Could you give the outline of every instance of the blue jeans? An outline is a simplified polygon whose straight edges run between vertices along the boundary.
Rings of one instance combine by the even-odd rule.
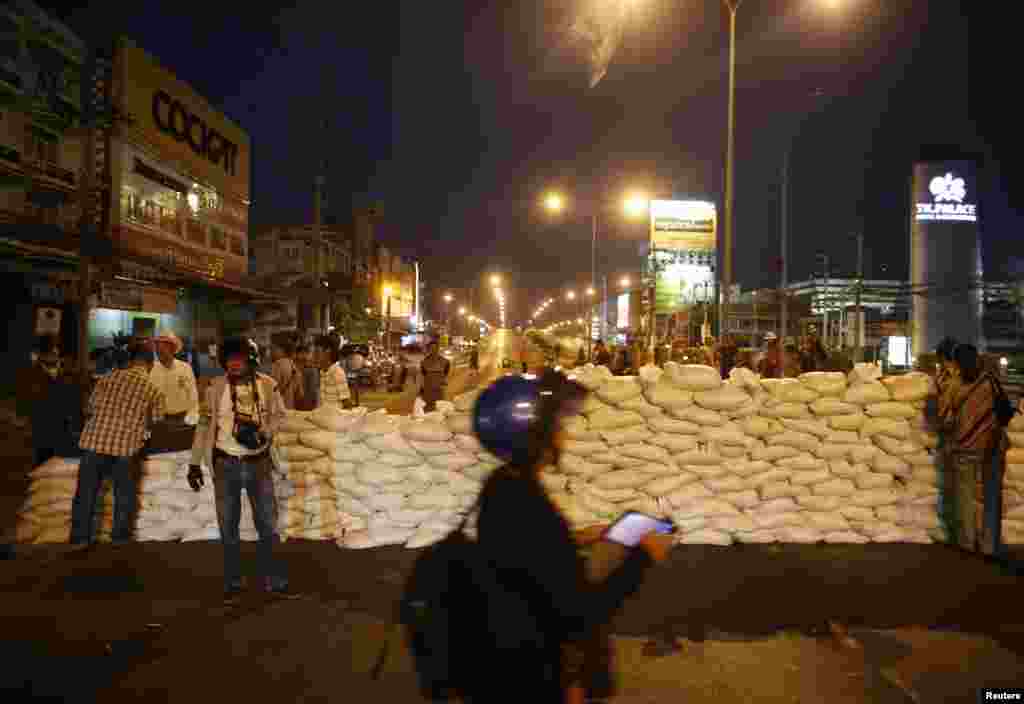
[[[218,520],[224,551],[224,584],[227,591],[238,590],[242,586],[240,543],[241,493],[244,487],[249,500],[258,537],[257,564],[259,574],[267,580],[267,588],[276,590],[286,588],[287,582],[283,570],[275,561],[273,554],[275,546],[281,543],[275,527],[276,508],[270,456],[266,455],[256,460],[251,460],[218,454],[215,460],[214,482]]]
[[[135,457],[125,457],[106,455],[84,449],[80,462],[78,481],[72,507],[72,524],[70,540],[72,544],[92,543],[95,538],[95,515],[98,491],[105,475],[109,474],[113,480],[115,501],[112,540],[115,544],[131,540],[136,503]]]

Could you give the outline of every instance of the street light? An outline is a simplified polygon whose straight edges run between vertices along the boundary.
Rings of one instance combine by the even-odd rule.
[[[386,300],[386,306],[385,345],[385,349],[390,350],[391,344],[391,300],[393,289],[390,285],[385,285],[382,290],[382,292]]]
[[[574,300],[576,295],[575,292],[571,290],[567,292],[567,299],[570,300]]]
[[[460,316],[465,316],[467,311],[465,307],[460,307],[458,312]]]
[[[649,205],[649,199],[641,195],[635,194],[626,198],[624,205],[624,209],[627,215],[631,217],[639,217],[643,215],[647,212]]]
[[[592,287],[588,287],[586,291],[586,295],[589,296],[594,296],[595,294],[595,289]]]
[[[444,294],[444,299],[445,303],[451,303],[453,299],[453,298],[452,294],[448,293]]]
[[[620,285],[623,287],[627,287],[629,286],[631,282],[629,277],[623,277],[620,281]]]
[[[564,200],[561,195],[554,193],[549,193],[544,199],[544,207],[550,212],[557,213],[562,211],[564,207]]]

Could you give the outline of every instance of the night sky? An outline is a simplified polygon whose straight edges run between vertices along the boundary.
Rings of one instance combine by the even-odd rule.
[[[382,240],[424,260],[424,276],[433,291],[470,285],[483,272],[500,271],[511,279],[510,318],[518,321],[546,292],[590,281],[590,229],[583,206],[616,203],[630,187],[656,194],[721,200],[725,142],[727,17],[720,0],[638,0],[608,75],[590,89],[585,66],[559,41],[569,2],[299,2],[293,8],[254,17],[254,4],[219,0],[187,13],[181,4],[158,0],[126,15],[123,4],[92,3],[88,11],[55,11],[83,33],[116,25],[249,130],[253,144],[254,223],[310,221],[312,172],[321,154],[326,155],[331,208],[342,212],[350,202],[381,202],[387,221]],[[1021,192],[1015,115],[1006,110],[1009,86],[997,82],[1009,69],[996,54],[1013,31],[994,11],[968,19],[955,1],[843,0],[831,11],[817,0],[745,0],[738,19],[735,278],[745,287],[777,285],[771,262],[779,253],[779,187],[783,151],[792,138],[790,279],[807,278],[819,250],[830,254],[841,274],[855,268],[854,232],[865,231],[867,275],[905,277],[908,269],[907,196],[910,165],[922,145],[952,144],[984,156],[987,165],[981,191],[985,262],[990,279],[1021,273],[1020,213],[1010,208]],[[597,268],[613,274],[637,268],[637,251],[646,229],[603,205]],[[554,220],[540,212],[538,199],[552,185],[572,196],[576,215]],[[326,141],[316,131],[322,116],[331,121]]]

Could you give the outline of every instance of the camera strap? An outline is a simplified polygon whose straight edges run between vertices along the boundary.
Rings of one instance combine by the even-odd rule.
[[[256,422],[262,425],[262,410],[256,381],[255,374],[251,373],[248,378],[249,385],[252,393],[253,404],[256,414],[255,418]],[[229,385],[232,403],[233,417],[234,421],[233,428],[233,435],[237,434],[239,421],[239,412],[236,385],[233,381],[229,379]]]

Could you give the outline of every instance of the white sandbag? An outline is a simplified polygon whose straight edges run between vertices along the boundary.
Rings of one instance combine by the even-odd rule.
[[[903,497],[902,493],[892,489],[873,489],[857,491],[847,497],[847,501],[852,505],[873,508],[900,503]]]
[[[718,499],[729,503],[739,509],[750,509],[760,504],[761,499],[756,490],[750,489],[745,489],[740,491],[720,493],[717,497]]]
[[[700,426],[722,426],[726,421],[725,417],[719,412],[694,406],[687,407],[677,408],[670,410],[671,415],[679,419],[698,424]]]
[[[618,512],[609,517],[612,520],[616,519],[623,511],[634,511],[652,516],[660,516],[664,513],[659,504],[655,499],[647,496],[641,496],[622,503],[618,506]]]
[[[747,480],[734,475],[728,475],[717,478],[704,480],[703,482],[713,493],[718,494],[728,492],[738,492],[748,488]]]
[[[420,455],[427,456],[451,454],[459,451],[458,445],[453,442],[425,442],[414,440],[410,440],[409,442],[413,449]],[[474,441],[475,445],[467,451],[475,453],[481,448],[474,438],[467,436],[459,436],[465,438],[469,438]]]
[[[640,425],[644,425],[645,421],[643,416],[631,411],[622,411],[612,408],[605,408],[597,411],[589,416],[590,425],[591,429],[598,431],[620,429]]]
[[[871,404],[883,403],[891,400],[891,396],[887,387],[877,381],[862,383],[854,385],[848,388],[843,396],[843,401],[847,403],[859,406],[865,406]]]
[[[932,497],[936,497],[939,492],[935,482],[925,482],[910,480],[905,483],[902,488],[903,495],[916,502],[927,503]]]
[[[670,361],[664,365],[664,374],[661,380],[666,380],[679,387],[692,391],[707,391],[719,388],[723,384],[719,371],[709,366],[690,364],[681,365]]]
[[[858,414],[861,410],[860,406],[833,398],[821,398],[810,404],[810,409],[815,415],[823,417]]]
[[[786,403],[805,404],[815,401],[820,395],[811,388],[805,386],[795,379],[761,379],[761,385],[775,401]]]
[[[758,526],[749,516],[742,514],[734,514],[734,515],[710,517],[707,521],[706,525],[708,529],[726,532],[730,534],[741,533],[750,533],[758,530]]]
[[[819,458],[828,461],[844,460],[848,458],[850,453],[850,445],[842,444],[835,444],[823,443],[814,454]]]
[[[615,504],[605,500],[590,491],[585,491],[576,495],[583,508],[600,518],[610,520],[615,520],[623,511]]]
[[[714,390],[694,393],[694,402],[699,406],[706,409],[717,411],[727,411],[736,409],[750,401],[752,397],[742,390],[730,384],[724,384]]]
[[[367,446],[382,453],[405,455],[416,458],[420,458],[419,454],[400,433],[396,427],[393,432],[387,433],[377,433],[366,436],[364,441]]]
[[[612,450],[608,450],[608,451],[596,453],[586,458],[586,461],[594,464],[609,465],[613,466],[619,463],[623,458],[616,452]]]
[[[483,389],[479,390],[472,390],[459,395],[454,400],[455,411],[462,413],[470,413],[474,408],[477,400]]]
[[[814,495],[843,497],[853,495],[857,490],[857,486],[849,479],[837,477],[832,479],[812,485],[811,490]],[[854,479],[862,474],[853,474]]]
[[[811,435],[820,440],[828,436],[830,432],[826,419],[808,418],[802,418],[796,419],[788,418],[784,418],[779,420],[785,429],[809,435]]]
[[[859,412],[855,414],[831,416],[828,419],[829,426],[836,431],[856,431],[860,430],[868,418],[863,413]]]
[[[288,411],[285,418],[282,422],[278,429],[279,432],[294,433],[298,434],[304,432],[317,429],[317,426],[312,423],[310,418],[311,414],[297,411]]]
[[[402,508],[391,510],[386,512],[388,518],[395,526],[403,528],[415,528],[426,522],[437,515],[437,509],[421,509]]]
[[[840,514],[832,512],[820,512],[811,510],[807,510],[801,514],[806,526],[824,533],[847,531],[851,530],[849,522]]]
[[[810,413],[807,406],[801,403],[781,402],[782,403],[769,404],[767,403],[762,406],[761,413],[762,416],[781,418],[798,418],[809,417]]]
[[[407,473],[400,468],[383,464],[374,463],[374,464],[359,465],[355,472],[355,476],[356,480],[363,484],[367,484],[375,486],[382,486],[402,483],[407,480]]]
[[[308,415],[308,421],[321,430],[336,433],[344,433],[352,430],[359,421],[366,414],[357,412],[340,409],[333,405],[323,405]]]
[[[834,444],[858,444],[862,443],[862,439],[858,433],[854,431],[849,431],[831,430],[823,442]]]
[[[291,445],[293,446],[278,447],[277,451],[282,460],[289,462],[307,462],[324,456],[325,452],[321,450],[308,447],[304,445]]]
[[[904,456],[919,452],[922,448],[915,443],[908,440],[897,440],[884,435],[877,435],[873,437],[873,442],[885,453],[891,455],[898,456],[905,461],[908,459]]]
[[[654,462],[667,463],[671,461],[669,453],[663,448],[642,443],[635,443],[618,446],[616,449],[617,452],[625,456],[645,460],[649,462]]]
[[[580,408],[582,414],[588,417],[599,411],[606,411],[614,408],[614,407],[604,402],[594,394],[588,394],[584,399],[583,403]]]
[[[455,413],[448,416],[445,421],[447,427],[452,433],[456,434],[469,435],[473,434],[473,424],[472,415],[467,413]]]
[[[842,503],[837,512],[849,521],[856,522],[870,522],[876,520],[876,514],[873,508],[851,505],[847,503]]]
[[[331,459],[337,462],[350,462],[358,464],[374,461],[378,457],[380,453],[360,442],[336,446],[330,454]]]
[[[763,438],[768,436],[782,433],[785,429],[781,422],[775,419],[758,416],[751,416],[740,421],[740,425],[742,430],[746,435]]]
[[[740,515],[740,511],[734,506],[724,501],[713,498],[696,499],[688,503],[677,506],[674,515],[685,517],[703,516],[707,518],[722,516]]]
[[[760,375],[753,371],[742,367],[734,367],[729,373],[729,380],[741,388],[754,388],[759,389],[761,380]]]
[[[701,483],[692,483],[673,491],[665,497],[671,506],[678,508],[689,505],[693,502],[712,498],[714,494]]]
[[[402,424],[409,421],[398,416],[391,416],[384,412],[375,412],[363,416],[352,428],[357,437],[366,438],[382,435],[391,435],[398,434]]]
[[[420,526],[405,543],[405,547],[411,549],[417,549],[429,546],[441,541],[450,533],[452,529],[446,526],[442,527],[430,526]]]
[[[748,533],[737,533],[735,536],[736,542],[746,544],[768,544],[778,542],[775,530],[762,528],[758,528],[756,531]]]
[[[791,475],[789,481],[796,486],[809,486],[813,488],[816,485],[831,481],[831,475],[827,468],[821,469],[798,471],[794,471]]]
[[[751,459],[772,462],[803,454],[800,449],[787,445],[773,445],[769,446],[755,448],[751,453]]]
[[[478,458],[472,455],[461,453],[431,456],[425,458],[432,467],[449,470],[460,470],[477,464]]]
[[[1024,448],[1012,447],[1006,450],[1005,461],[1008,466],[1019,465],[1024,464]]]
[[[800,511],[770,512],[764,513],[754,510],[746,512],[751,518],[757,526],[759,530],[774,529],[792,526],[801,526],[803,522]]]
[[[635,412],[646,418],[660,415],[665,412],[661,407],[651,404],[641,396],[618,404],[619,409]]]
[[[791,498],[783,497],[764,502],[755,509],[757,513],[761,514],[795,512],[801,510],[800,506]]]
[[[751,488],[759,488],[767,485],[789,480],[792,471],[776,468],[768,470],[746,478],[747,486]]]
[[[726,460],[746,459],[748,452],[746,448],[740,446],[730,445],[719,445],[715,444],[712,448]]]
[[[886,473],[898,476],[908,475],[911,470],[910,465],[897,457],[878,452],[872,461],[872,468],[877,472]]]
[[[794,486],[788,481],[781,481],[762,486],[759,490],[761,498],[765,501],[784,497],[795,497],[810,493],[810,488],[806,486]]]
[[[824,536],[822,532],[813,528],[797,526],[786,526],[776,529],[776,536],[778,541],[783,543],[804,544],[814,544],[822,541]]]
[[[643,392],[647,400],[654,406],[667,410],[693,405],[693,392],[685,390],[666,382],[661,382],[650,386]]]
[[[568,487],[570,493],[577,493],[586,491],[606,501],[614,503],[619,503],[642,497],[642,494],[636,488],[608,489],[594,484],[572,480]]]
[[[638,370],[637,376],[642,384],[645,386],[656,385],[665,372],[661,368],[655,365],[649,363],[646,364]]]
[[[648,419],[648,427],[656,433],[663,433],[679,435],[695,435],[701,433],[701,426],[697,423],[663,416],[659,416]]]
[[[701,529],[692,532],[681,534],[678,539],[678,544],[709,545],[713,545],[728,546],[732,544],[732,538],[728,532],[705,529]]]
[[[796,501],[802,509],[815,512],[837,512],[840,506],[846,501],[845,497],[830,495],[811,494],[796,496]]]
[[[350,532],[346,532],[344,536],[337,539],[337,543],[341,548],[348,549],[366,549],[376,547],[377,543],[372,539],[368,531],[354,531]]]
[[[581,526],[595,523],[598,519],[593,514],[584,508],[576,496],[565,494],[555,494],[550,497],[561,513],[572,526]]]
[[[869,417],[880,418],[903,419],[910,419],[919,416],[919,411],[909,404],[900,402],[890,401],[889,402],[873,403],[865,406],[865,411]]]
[[[850,459],[853,464],[873,464],[875,457],[881,454],[881,450],[872,444],[850,445]]]
[[[751,399],[742,405],[734,409],[724,412],[730,419],[742,419],[758,415],[762,405],[760,400]]]
[[[879,380],[887,387],[893,401],[902,402],[916,402],[924,400],[931,394],[936,392],[934,382],[930,376],[921,372],[911,372],[903,375],[884,377]]]
[[[730,474],[729,468],[724,464],[719,464],[715,465],[681,465],[681,469],[696,476],[701,480],[706,480],[719,478]]]
[[[729,469],[736,475],[747,478],[773,469],[773,465],[769,462],[764,461],[746,460],[747,461],[733,462],[729,463]]]
[[[404,438],[421,442],[428,442],[441,443],[446,442],[452,439],[452,432],[444,425],[438,422],[430,421],[417,421],[406,423],[402,428],[401,433]]]
[[[808,453],[800,453],[802,454],[789,458],[784,458],[777,461],[775,465],[781,469],[785,469],[794,472],[803,472],[822,469],[827,469],[827,463],[815,457]]]
[[[710,427],[703,428],[701,435],[706,442],[714,443],[718,445],[730,445],[742,448],[746,448],[754,444],[754,439],[744,434],[736,424],[731,424],[722,428]]]
[[[607,451],[608,447],[605,443],[600,441],[587,442],[568,440],[563,447],[564,451],[580,457],[586,457],[595,453]]]
[[[675,435],[667,433],[660,433],[649,438],[647,442],[654,446],[661,447],[674,454],[696,449],[697,447],[697,436],[689,435]]]
[[[802,451],[814,453],[820,445],[820,441],[814,436],[806,433],[802,433],[794,431],[787,431],[780,434],[769,436],[766,440],[769,447],[780,445],[796,448]]]
[[[642,443],[647,441],[654,435],[646,426],[635,426],[622,430],[604,430],[599,433],[600,437],[607,446],[615,447],[633,443]]]
[[[448,488],[438,486],[430,488],[424,492],[412,495],[408,499],[408,506],[415,509],[425,509],[448,510],[453,509],[458,506],[459,502],[457,498]]]
[[[559,459],[558,469],[566,474],[585,477],[592,477],[607,472],[607,466],[590,462],[577,456],[567,453],[563,453]]]
[[[660,477],[649,483],[644,486],[643,490],[650,495],[655,496],[666,496],[674,491],[698,480],[698,477],[689,473],[679,473],[677,474]]]
[[[882,377],[882,372],[880,364],[864,362],[855,364],[853,368],[848,375],[848,381],[851,386],[876,381]]]
[[[906,419],[901,419],[878,417],[871,417],[866,420],[860,431],[861,435],[866,438],[881,434],[899,440],[905,440],[909,439],[911,430],[910,425]]]
[[[854,477],[853,481],[859,489],[869,489],[890,488],[894,487],[894,475],[882,472],[867,472]]]
[[[697,449],[688,451],[680,454],[675,457],[677,463],[681,466],[709,466],[720,465],[723,461],[722,457],[718,454]]]
[[[823,396],[838,396],[843,394],[847,387],[847,379],[845,374],[841,372],[809,372],[800,375],[798,379],[804,386],[813,390]]]
[[[848,530],[828,533],[823,534],[823,541],[828,544],[865,544],[871,542],[869,538],[853,531]]]
[[[342,494],[337,495],[337,504],[339,512],[353,516],[366,517],[370,516],[374,511],[362,501]]]
[[[635,470],[629,469],[625,470],[616,470],[598,475],[593,481],[595,485],[601,487],[609,489],[638,488],[647,483],[650,479],[649,475]]]
[[[396,468],[406,468],[420,465],[422,461],[421,457],[383,452],[374,460],[373,465],[381,465]]]
[[[619,404],[642,395],[643,389],[638,379],[634,377],[614,377],[607,381],[598,388],[595,393],[605,404],[615,405]]]
[[[371,528],[368,532],[370,540],[374,547],[405,544],[415,533],[415,529],[411,529],[400,527],[396,525],[386,526],[382,526],[376,529]]]

